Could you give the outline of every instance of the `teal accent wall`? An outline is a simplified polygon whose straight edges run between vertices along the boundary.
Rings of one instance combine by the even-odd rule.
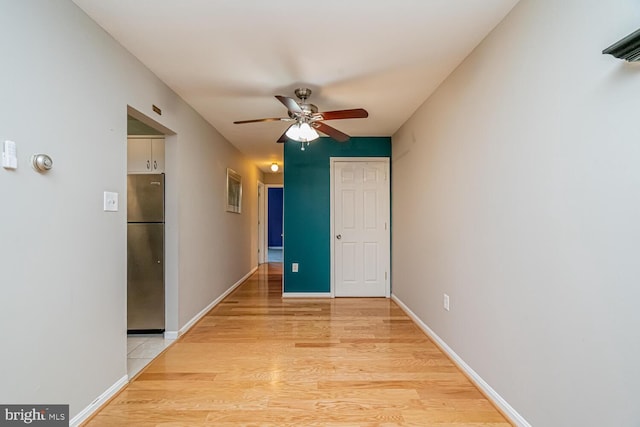
[[[352,137],[347,143],[339,143],[330,138],[323,137],[313,142],[301,152],[300,143],[288,140],[284,145],[284,291],[299,293],[326,293],[330,291],[330,157],[391,157],[391,137]],[[291,271],[293,262],[299,263],[299,270],[296,274]]]

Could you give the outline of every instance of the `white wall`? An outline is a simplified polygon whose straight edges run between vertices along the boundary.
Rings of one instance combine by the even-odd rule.
[[[640,426],[637,385],[640,380],[640,148],[639,114],[640,67],[601,54],[601,50],[640,27],[640,3],[630,0],[523,0],[393,137],[393,293],[406,304],[487,382],[534,426]],[[442,310],[443,292],[451,296],[451,312]]]
[[[257,180],[263,178],[257,167],[241,156],[237,149],[229,144],[210,126],[197,125],[203,120],[188,109],[183,116],[184,130],[178,132],[177,181],[178,195],[179,236],[179,271],[180,285],[178,298],[180,302],[179,327],[183,326],[199,312],[257,265]],[[233,169],[242,176],[243,190],[242,215],[226,212],[226,167]]]
[[[72,417],[126,374],[126,117],[128,104],[177,133],[167,139],[167,232],[167,280],[174,306],[169,311],[169,329],[177,330],[256,265],[257,181],[263,175],[198,115],[70,1],[31,0],[27,1],[0,0],[0,21],[5,37],[0,38],[0,142],[8,138],[17,142],[20,167],[15,171],[0,170],[0,272],[2,342],[0,356],[0,403],[70,403]],[[236,169],[245,179],[242,216],[224,212],[226,166]],[[31,154],[42,152],[53,156],[54,170],[40,176],[27,165]],[[102,212],[102,194],[104,190],[120,192],[121,210],[116,213]],[[162,117],[150,111],[152,103],[162,108]]]

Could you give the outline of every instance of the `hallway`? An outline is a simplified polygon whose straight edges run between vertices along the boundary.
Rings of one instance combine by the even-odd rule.
[[[281,299],[282,264],[263,264],[260,269],[148,366],[118,395],[85,425],[92,426],[134,425],[139,426],[171,425],[190,426],[322,426],[510,426],[501,415],[434,344],[430,341],[393,301],[386,299]]]

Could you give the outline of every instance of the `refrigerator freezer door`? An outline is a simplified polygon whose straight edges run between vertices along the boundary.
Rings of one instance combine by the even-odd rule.
[[[152,330],[165,330],[164,277],[164,224],[153,223],[149,224],[129,223],[128,228],[128,283],[127,304],[128,324],[127,329],[131,331]]]
[[[129,174],[127,177],[127,204],[128,222],[164,222],[164,174]]]

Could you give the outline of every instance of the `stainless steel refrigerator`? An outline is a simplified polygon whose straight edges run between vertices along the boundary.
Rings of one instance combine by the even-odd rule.
[[[127,303],[128,333],[151,333],[164,331],[165,327],[164,256],[164,174],[129,174],[127,180],[127,208],[128,226],[127,230],[128,250],[127,255],[128,282]]]

